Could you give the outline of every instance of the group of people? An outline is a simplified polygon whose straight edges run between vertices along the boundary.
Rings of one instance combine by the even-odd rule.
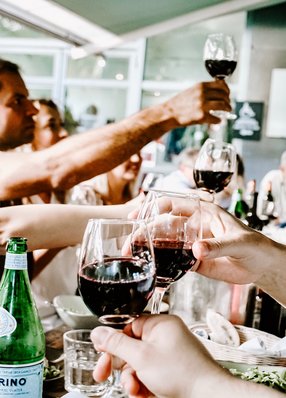
[[[68,137],[59,136],[59,141],[40,150],[24,151],[9,151],[19,146],[32,142],[35,134],[35,116],[40,113],[38,105],[28,99],[28,92],[17,65],[5,60],[0,60],[0,199],[1,205],[17,204],[25,198],[46,193],[42,205],[34,204],[0,208],[0,244],[3,255],[7,239],[12,236],[27,236],[30,251],[56,249],[80,244],[88,218],[110,218],[127,217],[138,204],[124,199],[116,199],[99,206],[85,206],[59,203],[51,204],[51,192],[62,198],[62,194],[77,184],[107,172],[107,189],[109,172],[138,153],[144,145],[176,127],[204,123],[220,123],[219,119],[209,113],[211,109],[230,111],[229,89],[223,80],[197,84],[163,103],[143,110],[117,123],[113,123],[82,134]],[[124,362],[122,379],[126,392],[135,397],[192,397],[212,395],[220,398],[231,394],[235,397],[280,397],[280,393],[265,387],[241,381],[232,376],[215,362],[178,317],[169,315],[142,316],[126,327],[123,332],[106,327],[97,327],[92,333],[92,339],[97,349],[106,352],[94,372],[94,377],[99,381],[108,377],[111,370],[111,354],[120,357]],[[210,278],[220,279],[230,283],[255,283],[282,304],[286,305],[284,284],[286,277],[283,263],[286,247],[252,230],[217,205],[201,201],[207,239],[198,240],[193,246],[193,253],[200,262],[195,271]],[[110,197],[114,198],[119,191],[115,191]]]

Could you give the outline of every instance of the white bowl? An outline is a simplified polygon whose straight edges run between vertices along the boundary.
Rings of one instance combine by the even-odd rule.
[[[59,295],[53,298],[53,304],[59,316],[66,325],[74,329],[79,329],[83,328],[92,329],[100,324],[97,317],[87,308],[80,296],[72,295]]]

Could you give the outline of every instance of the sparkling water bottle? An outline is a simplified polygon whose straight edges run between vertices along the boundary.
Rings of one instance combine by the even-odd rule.
[[[27,268],[27,243],[25,238],[9,238],[6,249],[6,255],[4,272],[0,284],[0,397],[11,398],[23,397],[36,398],[42,398],[43,378],[43,364],[45,353],[45,339],[43,327],[42,327],[32,295]]]

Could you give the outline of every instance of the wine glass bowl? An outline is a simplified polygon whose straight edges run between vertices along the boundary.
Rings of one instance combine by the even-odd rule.
[[[169,287],[173,283],[185,275],[185,273],[193,268],[197,261],[192,252],[192,245],[197,239],[201,238],[201,217],[199,196],[192,193],[169,192],[156,190],[151,190],[147,195],[138,216],[144,218],[147,222],[147,224],[153,244],[157,276],[156,281],[156,286],[152,301],[151,313],[159,313],[161,302],[165,292]]]
[[[194,178],[197,188],[205,190],[211,193],[216,193],[222,191],[229,183],[235,171],[236,165],[236,152],[232,144],[226,143],[221,141],[217,141],[213,139],[207,139],[201,149],[195,163],[194,172]]]
[[[142,313],[154,291],[156,274],[155,269],[153,248],[146,224],[143,220],[97,220],[93,219],[88,222],[82,243],[79,263],[78,286],[80,294],[87,307],[96,315],[101,323],[112,326],[119,325],[123,326],[131,322]]]
[[[215,33],[213,34],[209,34],[206,40],[204,47],[204,55],[203,55],[205,67],[209,74],[214,78],[218,80],[223,80],[228,77],[232,75],[237,65],[237,51],[236,46],[234,40],[232,36],[221,33]],[[211,110],[210,113],[215,116],[222,118],[232,119],[236,119],[236,115],[232,113],[221,110]]]

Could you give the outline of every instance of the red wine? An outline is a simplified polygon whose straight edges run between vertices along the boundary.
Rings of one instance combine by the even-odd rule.
[[[213,77],[221,80],[228,76],[230,76],[234,71],[236,67],[237,63],[237,61],[231,60],[213,60],[207,59],[209,60],[205,60],[205,66],[209,74]]]
[[[198,188],[204,188],[215,192],[219,192],[223,190],[229,183],[233,174],[233,172],[223,171],[201,170],[194,170],[194,179]]]
[[[152,295],[155,284],[155,274],[146,273],[145,269],[140,267],[136,259],[124,258],[105,258],[103,266],[99,266],[95,263],[89,264],[82,268],[78,277],[78,286],[80,294],[88,308],[97,316],[102,323],[107,323],[111,324],[116,323],[128,323],[142,313]]]
[[[194,256],[191,248],[185,248],[185,242],[181,241],[155,239],[153,242],[154,251],[156,268],[156,286],[166,287],[171,283],[179,279],[184,276],[186,272],[190,270],[195,264],[197,260]],[[133,245],[133,254],[135,254],[137,249],[143,250],[139,245]]]

